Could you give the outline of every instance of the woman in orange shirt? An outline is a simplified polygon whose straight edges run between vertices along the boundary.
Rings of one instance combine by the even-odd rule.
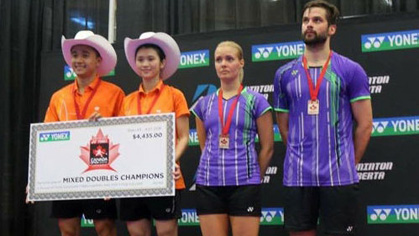
[[[180,61],[180,51],[178,46],[174,39],[165,33],[145,32],[137,39],[132,39],[126,38],[124,44],[126,57],[131,67],[141,78],[141,82],[138,90],[130,94],[125,98],[120,115],[123,116],[162,113],[174,112],[176,117],[176,137],[175,158],[177,163],[184,152],[188,145],[189,131],[189,110],[185,97],[181,91],[171,86],[164,84],[163,81],[167,79],[176,72]],[[177,164],[174,175],[176,180],[176,193],[174,197],[159,197],[129,198],[121,199],[121,220],[127,221],[127,227],[130,235],[151,235],[151,220],[155,218],[156,228],[158,235],[177,235],[177,219],[181,217],[180,200],[180,190],[186,188],[180,170],[179,165]]]

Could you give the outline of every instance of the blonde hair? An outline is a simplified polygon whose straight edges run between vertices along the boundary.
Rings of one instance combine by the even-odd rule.
[[[236,49],[237,53],[236,56],[237,56],[239,60],[244,60],[243,55],[243,51],[241,46],[235,42],[233,41],[221,41],[217,46],[215,50],[216,50],[220,47],[230,47]],[[242,83],[244,75],[244,72],[243,67],[242,67],[239,73],[239,79],[240,83]]]

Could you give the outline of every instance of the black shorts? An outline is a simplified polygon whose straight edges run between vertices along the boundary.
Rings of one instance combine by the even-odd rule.
[[[227,214],[231,216],[261,216],[261,185],[228,186],[208,186],[196,185],[197,201],[197,215],[214,214]]]
[[[303,231],[317,229],[318,218],[321,227],[327,235],[354,235],[356,218],[358,206],[358,184],[353,185],[328,187],[285,187],[285,203],[284,210],[285,220],[284,224],[287,229],[291,231]]]
[[[87,219],[117,219],[117,212],[115,198],[107,201],[100,199],[94,199],[92,200],[75,200],[53,201],[52,204],[52,209],[51,216],[54,218],[68,218],[81,217],[83,213]]]
[[[165,197],[155,197],[133,198],[122,198],[120,201],[120,219],[124,221],[134,221],[143,219],[147,219],[151,220],[153,218],[157,220],[164,220],[179,219],[181,216],[181,210],[180,206],[181,194],[179,190],[176,190],[175,196]]]

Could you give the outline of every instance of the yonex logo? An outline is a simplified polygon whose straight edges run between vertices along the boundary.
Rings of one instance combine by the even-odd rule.
[[[264,221],[268,222],[272,222],[272,221],[276,215],[277,212],[275,211],[263,211],[262,213],[261,222]]]
[[[182,218],[178,219],[178,224],[181,226],[195,226],[199,225],[199,218],[197,214],[195,209],[182,209],[181,217]]]
[[[383,133],[385,130],[389,122],[387,121],[383,121],[379,122],[373,122],[373,128],[372,133],[376,132],[381,133]]]
[[[362,48],[362,52],[369,52],[389,50],[395,50],[402,49],[415,48],[419,47],[419,30],[413,30],[411,31],[406,31],[392,32],[376,34],[363,35],[361,36]]]
[[[201,50],[197,51],[183,52],[181,53],[179,69],[186,68],[201,67],[205,66],[209,66],[210,62],[209,55],[209,50]]]
[[[260,219],[260,224],[263,225],[283,225],[284,219],[284,215],[283,208],[263,208],[262,211],[262,215]]]
[[[271,47],[261,47],[256,49],[258,50],[256,51],[259,51],[254,54],[254,56],[255,58],[260,59],[261,57],[266,58],[268,58],[272,52],[272,50],[275,48]]]
[[[406,135],[419,134],[419,116],[413,116],[411,117],[402,117],[384,118],[374,119],[373,124],[372,136],[385,136],[402,135]]]
[[[254,211],[254,207],[248,207],[247,209],[247,213],[248,211],[249,213]]]
[[[74,72],[72,68],[67,65],[65,65],[64,70],[64,79],[65,81],[69,80],[73,80],[75,79],[77,75]]]
[[[380,36],[382,37],[367,37],[367,41],[364,43],[364,47],[367,49],[371,49],[371,47],[378,48],[380,47],[385,38],[386,37]]]
[[[252,45],[252,61],[255,62],[265,61],[278,60],[293,59],[298,57],[303,54],[305,45],[302,41],[298,41],[294,42],[290,42],[270,44]]]
[[[46,134],[40,134],[40,142],[48,141],[50,137],[50,134],[48,133],[44,133]]]
[[[81,220],[80,224],[81,222],[81,227],[94,227],[94,220],[92,219],[86,219],[85,215],[83,213],[81,219]]]
[[[353,228],[353,226],[348,226],[347,228],[347,232],[352,232]]]
[[[385,206],[368,206],[367,213],[368,211],[368,218],[367,220],[369,224],[395,224],[404,223],[402,224],[411,223],[419,223],[419,205],[387,205]]]
[[[39,142],[43,142],[58,141],[65,141],[70,140],[70,132],[68,131],[62,131],[64,132],[59,132],[41,133],[39,135]]]
[[[384,209],[380,209],[379,208],[372,210],[375,212],[369,216],[372,221],[382,220],[380,221],[385,221],[390,214],[391,213],[391,209],[390,208]]]
[[[199,144],[198,136],[196,130],[194,129],[190,129],[189,134],[189,141],[188,143],[190,146],[194,146]],[[192,190],[191,191],[195,190],[195,188]]]

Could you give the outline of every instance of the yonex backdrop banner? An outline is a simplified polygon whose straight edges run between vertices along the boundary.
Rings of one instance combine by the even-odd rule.
[[[360,180],[360,200],[357,235],[368,236],[418,235],[419,229],[419,57],[419,16],[407,16],[355,19],[342,20],[338,26],[337,34],[332,40],[333,50],[354,60],[361,64],[368,74],[373,105],[374,121],[371,141],[363,160],[357,167]],[[282,26],[179,36],[175,37],[182,51],[180,69],[166,82],[184,91],[189,107],[193,105],[199,98],[215,91],[219,86],[219,80],[215,73],[213,56],[216,45],[223,40],[233,40],[240,44],[244,50],[245,64],[244,85],[264,95],[272,105],[274,72],[282,65],[302,54],[305,46],[300,39],[300,24]],[[282,163],[286,149],[280,139],[278,130],[275,125],[275,153],[263,182],[263,204],[260,235],[288,235],[283,228],[284,221],[282,176],[283,172]],[[201,236],[198,217],[195,208],[194,178],[200,155],[194,119],[191,115],[190,120],[190,146],[182,158],[181,165],[187,188],[182,195],[182,217],[179,221],[179,235]],[[42,121],[52,93],[69,82],[65,75],[71,75],[71,69],[65,67],[61,52],[42,54],[42,76],[39,121]],[[123,88],[127,94],[137,89],[140,79],[129,67],[124,54],[122,45],[114,45],[118,54],[118,62],[114,75],[104,78],[115,83]],[[57,221],[49,218],[50,203],[36,203],[34,207],[37,226],[35,235],[58,235]],[[82,218],[83,235],[93,235],[92,221]],[[128,235],[124,224],[118,220],[119,235]]]

